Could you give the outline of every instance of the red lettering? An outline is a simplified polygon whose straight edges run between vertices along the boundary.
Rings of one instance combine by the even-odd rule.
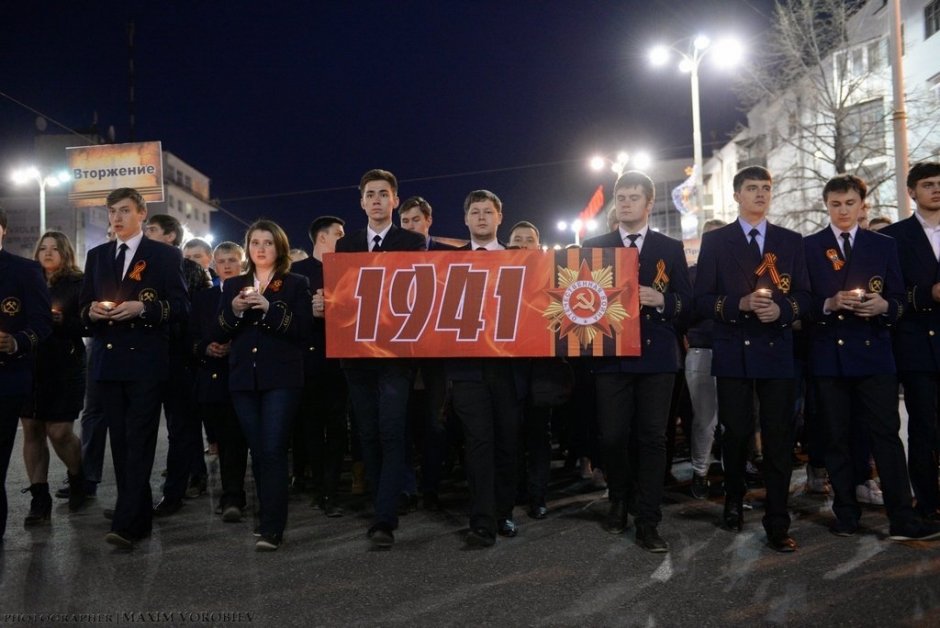
[[[516,337],[518,320],[526,268],[524,266],[514,267],[500,267],[495,291],[495,295],[498,300],[495,335],[494,340],[499,341],[514,341]]]
[[[440,331],[457,331],[457,341],[476,341],[485,324],[482,315],[484,293],[488,275],[488,271],[471,271],[468,264],[456,264],[448,266],[448,272],[436,327]]]
[[[396,316],[406,318],[398,332],[391,340],[396,341],[415,342],[423,334],[431,315],[436,295],[436,279],[435,266],[430,265],[415,265],[412,270],[398,270],[393,274],[389,296],[389,305],[392,313]]]
[[[377,337],[377,331],[379,320],[379,310],[385,273],[385,268],[379,267],[362,267],[359,273],[355,294],[358,301],[358,307],[355,338],[357,342],[366,341],[375,341]]]

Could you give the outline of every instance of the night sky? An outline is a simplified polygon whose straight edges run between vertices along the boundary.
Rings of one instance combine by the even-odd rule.
[[[400,178],[400,198],[420,193],[436,209],[433,233],[465,238],[461,204],[468,190],[487,187],[504,200],[504,238],[513,222],[527,218],[542,227],[544,240],[552,241],[555,221],[576,216],[599,184],[611,185],[613,176],[587,169],[588,156],[645,149],[658,159],[692,157],[689,79],[673,68],[651,68],[645,56],[650,46],[704,32],[715,38],[734,32],[753,50],[767,30],[772,0],[501,2],[296,2],[220,1],[162,2],[4,2],[0,12],[0,91],[70,128],[88,129],[96,111],[101,132],[114,125],[118,142],[129,141],[127,22],[135,21],[136,140],[155,140],[212,178],[212,194],[225,209],[247,221],[264,215],[285,225],[293,245],[307,247],[306,226],[317,214],[336,214],[358,229],[365,223],[356,188],[361,173],[373,167],[388,168]],[[736,76],[710,67],[706,61],[701,72],[704,149],[723,144],[743,115],[731,88]],[[0,195],[24,195],[7,182],[5,172],[30,160],[37,114],[0,96]],[[241,240],[244,226],[220,212],[213,215],[216,236]],[[50,120],[47,132],[61,131]]]

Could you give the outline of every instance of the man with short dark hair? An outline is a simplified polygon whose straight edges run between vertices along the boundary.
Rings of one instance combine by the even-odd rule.
[[[865,205],[867,186],[860,178],[845,174],[829,179],[822,193],[831,225],[805,239],[806,264],[812,288],[811,335],[809,362],[820,417],[827,430],[826,465],[834,495],[832,508],[837,520],[830,530],[837,536],[851,536],[857,533],[861,512],[856,495],[851,436],[854,422],[861,422],[867,433],[881,480],[892,540],[923,540],[940,537],[940,524],[915,520],[903,446],[899,437],[898,389],[891,343],[891,330],[905,312],[903,282],[894,239],[862,229],[859,219]]]
[[[398,209],[401,228],[424,235],[427,241],[428,250],[455,250],[455,247],[431,237],[429,231],[433,221],[432,215],[433,211],[428,201],[419,196],[412,196],[405,200]]]
[[[310,466],[316,496],[311,504],[321,509],[327,517],[338,517],[344,514],[338,502],[338,488],[347,441],[347,422],[346,418],[347,384],[338,360],[326,358],[323,288],[323,254],[335,252],[336,244],[344,235],[344,220],[334,216],[322,216],[313,220],[309,227],[309,236],[313,246],[311,256],[292,265],[291,272],[307,276],[312,294],[312,330],[309,347],[305,354],[304,375],[304,388],[295,429],[295,455]],[[295,479],[300,470],[295,460]]]
[[[676,372],[681,368],[678,332],[690,309],[692,292],[683,244],[650,228],[649,217],[656,196],[653,182],[644,172],[628,171],[619,177],[614,186],[614,200],[619,226],[615,231],[585,240],[583,248],[638,248],[641,355],[637,357],[596,358],[594,371],[600,439],[609,492],[608,532],[621,533],[627,527],[631,469],[635,472],[636,496],[636,541],[643,549],[655,553],[668,552],[668,544],[657,531],[662,515],[663,479],[667,470],[666,429]]]
[[[790,518],[787,505],[792,468],[793,412],[796,386],[792,326],[810,308],[809,284],[801,235],[768,222],[773,188],[770,172],[758,165],[742,169],[733,177],[734,197],[739,206],[739,220],[703,235],[694,290],[696,316],[714,321],[712,371],[717,379],[718,413],[723,428],[722,449],[726,489],[723,522],[726,528],[740,532],[743,526],[743,506],[748,445],[754,430],[754,397],[760,401],[760,421],[764,461],[762,470],[767,494],[763,523],[771,549],[781,552],[795,552],[796,543],[789,534]]]
[[[5,531],[8,511],[5,482],[16,435],[20,413],[32,389],[34,355],[40,342],[52,332],[52,313],[49,294],[40,265],[36,262],[11,254],[2,248],[8,224],[6,213],[0,208],[0,545]]]
[[[905,314],[898,323],[894,339],[894,351],[908,415],[908,469],[919,515],[933,521],[940,521],[940,486],[938,482],[938,398],[940,391],[940,270],[940,162],[920,162],[911,167],[907,179],[907,192],[917,207],[912,216],[882,229],[881,233],[893,237],[897,242],[906,295]]]
[[[163,403],[168,435],[167,466],[162,499],[154,508],[155,517],[163,517],[175,514],[183,506],[183,497],[188,494],[195,497],[206,491],[208,474],[203,454],[201,427],[202,421],[196,412],[193,357],[186,341],[188,319],[170,325],[170,375],[164,391]],[[147,238],[178,248],[182,244],[183,229],[177,218],[164,214],[155,214],[149,217],[144,231]],[[181,263],[190,303],[195,294],[211,286],[210,276],[202,264],[184,256]],[[210,434],[212,443],[216,441],[214,434]]]
[[[411,361],[396,359],[348,359],[341,362],[349,387],[354,417],[358,426],[367,476],[374,497],[375,519],[367,534],[372,545],[378,549],[390,549],[394,543],[394,532],[398,525],[398,502],[402,489],[405,465],[405,442],[408,396],[413,375]],[[375,169],[365,173],[360,181],[360,204],[368,219],[366,228],[342,238],[336,242],[336,253],[350,252],[422,251],[427,249],[426,240],[422,235],[398,228],[392,223],[392,213],[399,205],[397,179],[390,171]]]
[[[107,197],[109,220],[116,237],[114,241],[95,247],[88,253],[80,302],[83,322],[91,329],[94,345],[88,370],[98,382],[110,433],[118,495],[110,532],[104,540],[120,548],[130,549],[135,542],[151,534],[153,509],[150,482],[159,424],[160,405],[170,366],[168,342],[169,326],[188,317],[189,305],[181,267],[182,256],[179,250],[144,238],[142,228],[147,216],[146,204],[138,191],[120,187]]]

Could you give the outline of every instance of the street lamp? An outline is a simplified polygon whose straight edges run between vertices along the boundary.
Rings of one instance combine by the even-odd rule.
[[[662,66],[669,62],[673,54],[678,55],[680,60],[678,68],[681,72],[691,74],[691,93],[693,120],[693,133],[696,207],[702,209],[703,177],[703,165],[698,71],[702,60],[708,55],[712,57],[717,65],[722,68],[729,68],[739,63],[743,54],[743,46],[734,38],[725,38],[714,43],[705,35],[697,35],[690,43],[686,51],[681,50],[674,44],[669,46],[661,45],[654,47],[649,54],[650,62],[655,66]]]
[[[557,226],[556,224],[558,230],[563,232],[570,231],[574,233],[575,243],[576,245],[580,245],[581,241],[581,231],[593,232],[597,230],[598,225],[596,221],[592,219],[585,221],[583,221],[579,218],[569,223],[563,220],[558,221]]]
[[[611,171],[618,177],[624,173],[629,165],[639,170],[644,170],[650,166],[652,160],[649,154],[644,151],[641,151],[631,155],[625,151],[620,151],[613,160],[603,155],[595,155],[589,161],[589,165],[592,170],[599,171],[603,170],[605,166],[609,166]]]
[[[33,181],[39,185],[40,193],[40,236],[46,232],[46,187],[56,187],[60,184],[69,181],[72,177],[65,171],[61,171],[57,173],[53,173],[43,176],[36,167],[20,168],[11,173],[11,178],[13,182],[19,185],[25,184]]]

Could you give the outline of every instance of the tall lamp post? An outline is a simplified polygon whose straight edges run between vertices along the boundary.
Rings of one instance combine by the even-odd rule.
[[[589,161],[589,166],[596,171],[600,171],[607,167],[618,177],[622,175],[627,169],[628,165],[634,167],[639,170],[644,170],[651,165],[652,160],[649,154],[641,151],[634,154],[627,153],[626,151],[621,151],[612,159],[602,155],[595,155]]]
[[[580,219],[576,219],[570,223],[563,220],[557,222],[557,229],[562,232],[570,231],[573,232],[576,245],[580,246],[581,240],[581,231],[594,232],[598,226],[596,221],[592,219],[584,222]]]
[[[55,187],[70,180],[70,175],[64,171],[53,173],[43,176],[37,167],[29,167],[16,170],[10,175],[13,182],[19,185],[29,183],[31,180],[39,185],[40,195],[40,236],[46,232],[46,187]]]
[[[659,45],[652,49],[649,56],[651,63],[656,66],[665,65],[675,53],[680,59],[678,68],[681,72],[690,74],[693,123],[693,138],[695,174],[695,195],[697,208],[701,211],[703,204],[703,166],[699,86],[699,67],[705,56],[712,56],[717,64],[726,68],[736,65],[742,57],[744,47],[734,38],[726,38],[714,43],[705,35],[700,35],[691,40],[686,50],[682,50],[675,45]]]

